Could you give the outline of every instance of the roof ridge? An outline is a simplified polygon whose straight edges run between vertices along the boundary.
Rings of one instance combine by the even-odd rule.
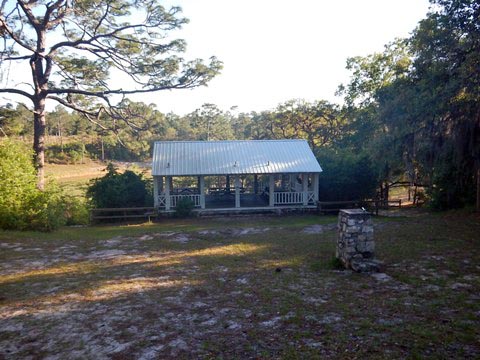
[[[216,142],[214,143],[225,142],[287,142],[300,141],[305,142],[308,140],[304,139],[262,139],[260,140],[207,140],[157,140],[153,142],[156,143],[207,143],[211,143]]]

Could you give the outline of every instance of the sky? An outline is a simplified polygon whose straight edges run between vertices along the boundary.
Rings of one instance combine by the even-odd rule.
[[[132,97],[132,100],[154,103],[161,112],[172,112],[181,115],[191,112],[207,103],[213,103],[224,111],[236,106],[235,112],[271,110],[281,103],[292,99],[319,100],[341,103],[342,99],[334,96],[339,84],[348,82],[350,73],[345,69],[347,57],[362,56],[383,51],[384,45],[399,37],[407,37],[428,11],[428,0],[219,0],[169,0],[160,2],[165,6],[174,5],[183,8],[183,14],[191,22],[171,35],[187,40],[187,51],[184,55],[185,60],[200,58],[207,59],[214,55],[225,64],[222,73],[210,82],[208,86],[189,90],[164,91]],[[23,74],[19,71],[9,76],[19,82]],[[3,104],[9,100],[4,94],[0,100]],[[51,101],[49,108],[53,109],[56,103]]]
[[[181,115],[192,111],[206,103],[214,103],[225,111],[234,106],[243,112],[269,110],[290,99],[304,99],[308,101],[323,100],[339,103],[343,100],[334,96],[339,84],[348,82],[350,73],[345,69],[347,57],[365,56],[374,52],[381,52],[386,44],[398,37],[407,37],[426,14],[429,5],[427,0],[273,0],[180,0],[172,3],[182,7],[183,13],[191,21],[177,34],[188,43],[186,58],[208,58],[214,55],[225,63],[221,74],[204,87],[191,90],[179,90],[150,94],[148,101],[156,104],[159,110],[166,112],[172,111]]]

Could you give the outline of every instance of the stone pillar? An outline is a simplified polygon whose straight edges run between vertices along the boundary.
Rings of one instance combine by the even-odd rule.
[[[374,247],[375,249],[373,227],[370,213],[360,209],[349,209],[347,210],[340,210],[338,220],[338,236],[336,250],[336,256],[346,268],[358,272],[379,272],[382,263],[374,259]]]

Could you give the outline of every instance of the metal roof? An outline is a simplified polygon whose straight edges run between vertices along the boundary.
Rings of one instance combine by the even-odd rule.
[[[155,142],[154,147],[152,170],[152,176],[185,176],[208,175],[255,174],[286,173],[318,173],[322,170],[310,148],[305,140],[244,140],[240,141],[163,141]]]

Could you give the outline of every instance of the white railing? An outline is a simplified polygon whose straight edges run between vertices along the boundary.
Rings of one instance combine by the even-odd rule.
[[[171,207],[176,207],[179,200],[186,198],[191,200],[196,208],[200,206],[200,195],[196,194],[192,194],[194,195],[171,195],[170,197]]]
[[[304,193],[302,192],[275,192],[274,195],[274,204],[303,204],[304,197]],[[309,190],[306,194],[307,198],[307,203],[310,204],[314,204],[314,192]]]
[[[310,204],[316,204],[315,201],[315,193],[312,191],[308,191],[307,194],[307,200],[308,198],[307,203]]]
[[[303,203],[303,193],[301,192],[274,192],[274,204],[299,204]]]
[[[195,207],[200,207],[200,195],[198,194],[191,194],[187,195],[170,195],[170,207],[172,208],[176,207],[179,200],[185,198],[186,198],[190,199],[193,203]],[[158,200],[158,204],[160,208],[165,208],[166,206],[166,196],[164,195],[159,195]]]

